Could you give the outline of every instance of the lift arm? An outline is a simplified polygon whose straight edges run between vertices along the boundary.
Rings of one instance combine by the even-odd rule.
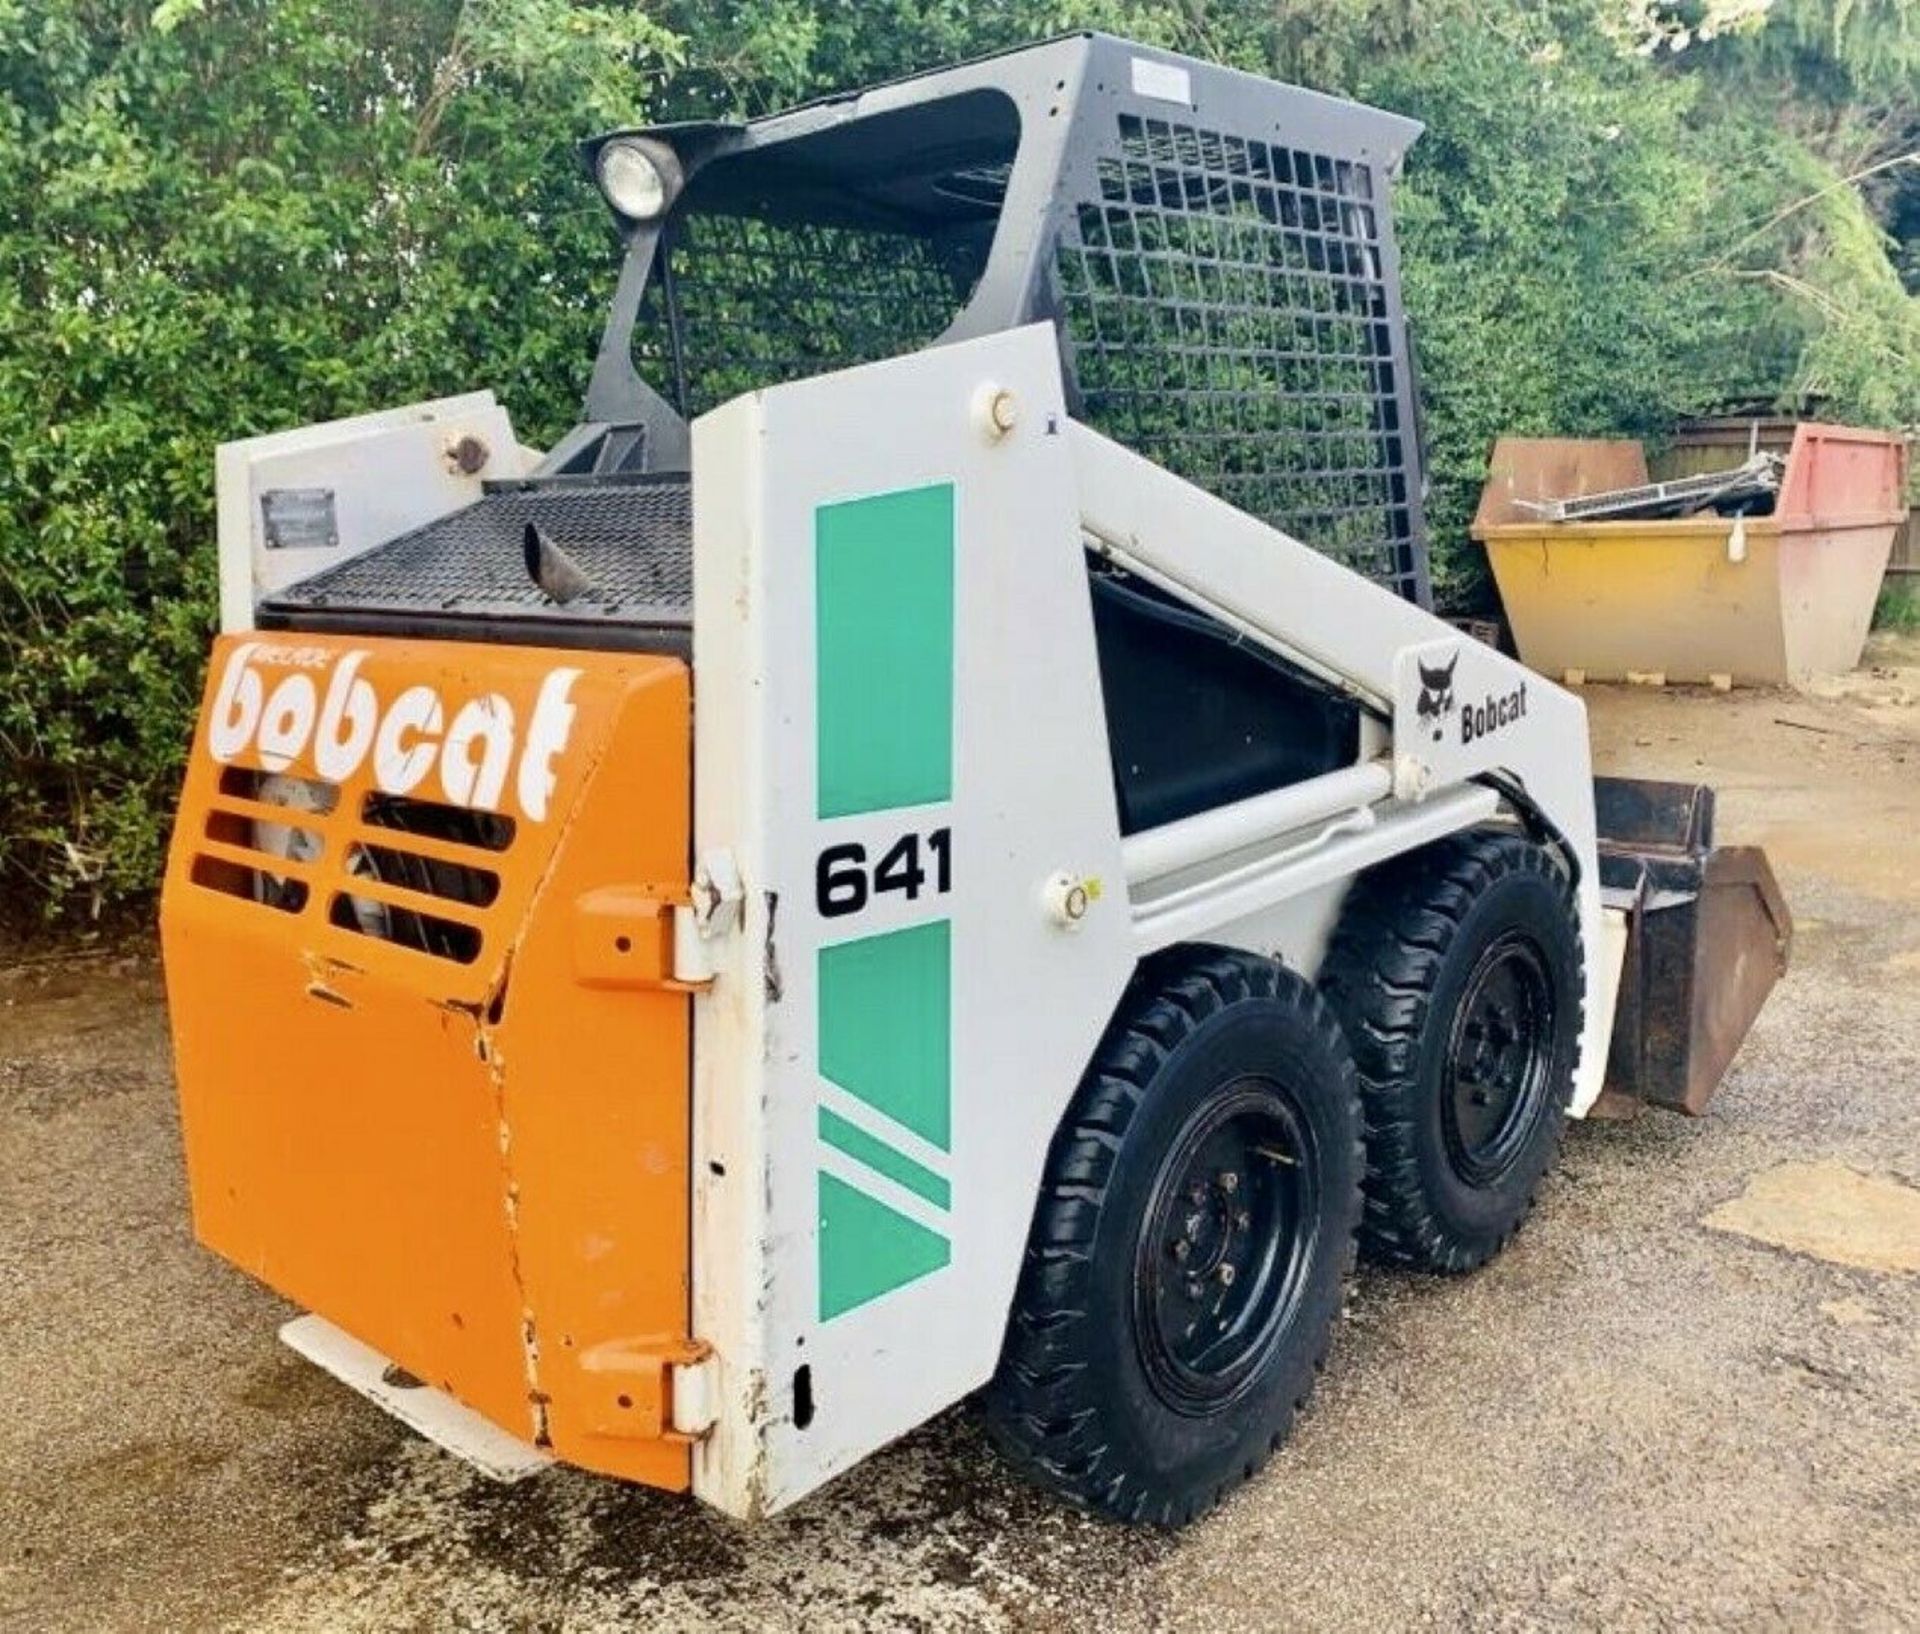
[[[1290,536],[1216,498],[1076,422],[1067,428],[1083,531],[1096,549],[1127,569],[1350,694],[1390,725],[1390,799],[1347,801],[1353,816],[1345,833],[1328,835],[1315,874],[1349,872],[1490,815],[1494,802],[1484,789],[1497,786],[1552,831],[1571,866],[1590,983],[1573,1111],[1583,1113],[1600,1093],[1605,1071],[1621,940],[1603,932],[1593,780],[1585,707],[1578,697]],[[1282,791],[1281,798],[1305,806],[1345,771]],[[1302,888],[1299,874],[1274,874],[1270,901]],[[1129,839],[1169,847],[1172,837],[1159,833]],[[1210,812],[1174,828],[1220,822]],[[1196,903],[1189,918],[1209,917]]]

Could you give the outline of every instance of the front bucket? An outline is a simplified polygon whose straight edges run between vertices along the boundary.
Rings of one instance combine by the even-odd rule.
[[[1701,1114],[1775,982],[1786,970],[1791,918],[1765,855],[1758,847],[1713,848],[1714,794],[1706,786],[1624,778],[1595,779],[1602,897],[1606,908],[1623,913],[1628,929],[1604,1089],[1692,1115]]]

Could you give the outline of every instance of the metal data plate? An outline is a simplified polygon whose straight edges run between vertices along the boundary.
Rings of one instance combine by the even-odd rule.
[[[277,488],[264,491],[260,498],[265,548],[270,549],[336,548],[340,542],[334,490],[330,488]]]

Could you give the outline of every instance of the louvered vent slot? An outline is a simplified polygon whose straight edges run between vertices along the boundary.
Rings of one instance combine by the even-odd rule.
[[[269,873],[252,865],[231,861],[224,857],[202,853],[193,858],[190,876],[195,885],[224,894],[253,901],[287,913],[298,913],[305,905],[310,893],[306,881]]]
[[[303,910],[310,895],[311,873],[325,851],[322,823],[338,804],[339,790],[333,784],[251,768],[228,766],[221,770],[216,801],[208,811],[203,828],[204,840],[193,860],[189,876],[196,885],[291,913]]]
[[[480,957],[485,941],[486,912],[499,897],[501,878],[492,862],[513,844],[515,824],[503,815],[376,792],[364,798],[360,818],[367,832],[348,846],[343,863],[344,887],[330,899],[329,919],[336,927],[449,961],[468,965]]]

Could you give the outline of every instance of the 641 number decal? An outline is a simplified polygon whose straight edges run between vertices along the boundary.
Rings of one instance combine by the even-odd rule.
[[[834,918],[858,913],[882,893],[896,892],[911,902],[926,892],[943,895],[951,890],[950,830],[944,827],[925,834],[908,833],[885,847],[871,863],[868,847],[860,843],[841,843],[824,848],[816,859],[816,906],[821,917]]]

